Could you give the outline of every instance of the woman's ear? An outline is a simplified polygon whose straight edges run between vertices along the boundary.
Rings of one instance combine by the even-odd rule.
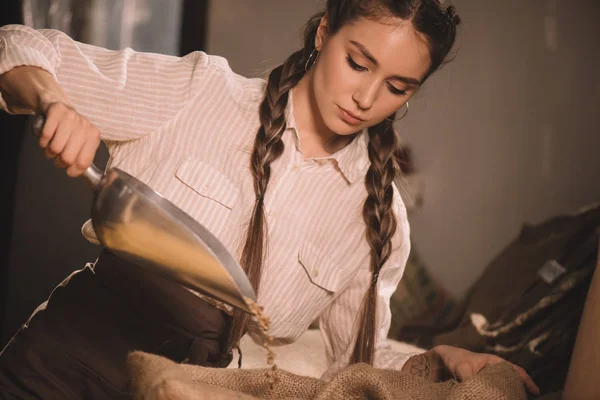
[[[315,39],[315,49],[320,52],[322,48],[325,41],[327,37],[328,29],[328,24],[327,15],[324,15],[321,19],[321,20],[318,27],[317,32]]]

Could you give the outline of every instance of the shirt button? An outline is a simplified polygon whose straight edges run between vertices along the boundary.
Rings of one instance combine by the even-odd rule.
[[[212,187],[208,184],[205,184],[203,187],[204,190],[208,190]]]
[[[316,267],[312,272],[313,272],[313,276],[316,277],[318,277],[319,271]]]

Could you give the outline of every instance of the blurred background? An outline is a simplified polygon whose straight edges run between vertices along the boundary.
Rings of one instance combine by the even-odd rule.
[[[431,78],[410,104],[409,116],[396,125],[413,163],[413,172],[401,183],[410,212],[414,249],[428,279],[436,282],[437,293],[460,302],[492,260],[515,238],[526,224],[537,224],[559,215],[571,214],[600,201],[600,22],[600,3],[596,0],[509,0],[503,1],[453,0],[463,21],[456,49],[456,59]],[[244,76],[257,76],[280,63],[299,46],[302,26],[310,16],[323,8],[323,1],[239,0],[3,0],[0,9],[0,24],[23,23],[39,28],[55,28],[65,31],[78,40],[114,49],[130,46],[137,50],[182,55],[198,49],[227,58],[233,70]],[[87,218],[92,195],[82,180],[72,180],[50,166],[30,135],[23,134],[27,120],[1,113],[3,181],[2,237],[0,279],[4,294],[0,299],[3,345],[66,275],[94,259],[100,250],[82,238],[79,228]],[[98,165],[106,161],[104,149],[97,156]]]

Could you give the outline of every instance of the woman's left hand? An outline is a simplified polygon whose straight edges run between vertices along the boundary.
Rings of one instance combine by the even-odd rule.
[[[435,347],[429,351],[418,356],[414,357],[407,362],[407,366],[403,370],[428,378],[434,381],[438,381],[448,374],[460,381],[463,381],[470,378],[486,366],[508,361],[494,355],[479,353],[475,353],[461,348],[443,345]],[[525,370],[519,366],[509,363],[515,371],[520,377],[525,387],[528,391],[536,396],[540,394],[540,390]],[[425,372],[424,368],[427,368],[427,374],[419,373],[419,371]]]

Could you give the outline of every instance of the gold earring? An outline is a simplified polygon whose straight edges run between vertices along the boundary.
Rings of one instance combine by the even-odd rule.
[[[305,65],[305,72],[308,72],[308,70],[316,61],[318,57],[319,53],[317,49],[315,48],[310,54]],[[313,58],[314,55],[314,60]],[[310,62],[310,67],[309,65]],[[311,61],[312,59],[312,63]]]
[[[386,118],[387,121],[394,122],[401,120],[406,117],[407,113],[408,115],[409,107],[409,103],[407,102],[405,103],[406,107],[406,110],[402,117],[392,120],[393,119]]]

